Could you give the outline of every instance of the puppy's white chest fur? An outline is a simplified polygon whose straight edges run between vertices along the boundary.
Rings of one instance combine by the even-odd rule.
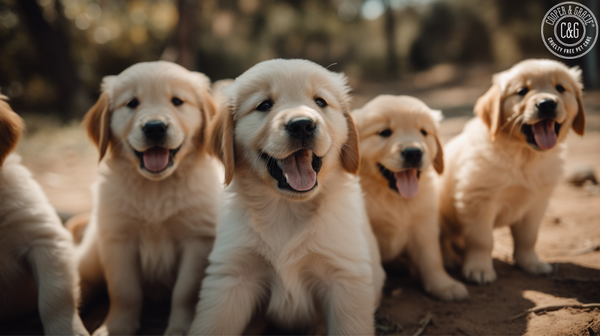
[[[467,207],[476,207],[479,202],[486,202],[490,200],[494,201],[496,217],[495,227],[511,225],[520,220],[531,207],[548,198],[562,175],[563,171],[564,156],[566,145],[563,143],[550,150],[543,152],[536,152],[519,144],[510,146],[493,143],[489,141],[489,134],[483,123],[478,119],[469,123],[466,127],[477,130],[467,132],[448,145],[449,156],[454,153],[460,157],[457,161],[455,178],[456,184],[455,203],[459,212]],[[463,147],[461,142],[469,142],[468,151],[463,150],[458,153],[456,149]],[[474,180],[481,181],[487,181],[486,185],[470,183]]]
[[[336,269],[348,269],[357,276],[373,277],[372,263],[379,262],[371,260],[369,248],[371,243],[365,233],[369,229],[368,220],[361,197],[358,181],[354,180],[338,190],[327,190],[328,195],[313,202],[295,203],[276,197],[264,197],[251,200],[236,195],[224,203],[223,208],[231,210],[226,214],[222,213],[213,254],[227,253],[224,246],[218,239],[231,239],[227,233],[221,235],[221,230],[237,232],[238,240],[229,244],[251,251],[264,261],[263,276],[267,281],[268,292],[267,315],[283,326],[306,325],[307,321],[315,321],[324,302],[316,299],[328,291],[327,286],[335,280]],[[344,198],[349,201],[338,202]]]
[[[98,231],[102,240],[119,239],[128,239],[131,248],[136,250],[140,263],[140,269],[143,281],[148,284],[164,285],[169,288],[173,285],[176,278],[176,271],[181,252],[181,244],[188,240],[201,239],[214,236],[214,218],[216,218],[216,199],[219,193],[218,176],[216,168],[208,160],[192,162],[192,164],[205,166],[200,169],[186,169],[185,176],[176,172],[164,181],[150,181],[140,176],[131,174],[120,174],[116,171],[106,171],[96,185],[98,199],[103,201],[97,203]],[[198,211],[198,207],[204,205],[202,211]]]
[[[386,187],[382,189],[381,184],[368,178],[364,178],[362,185],[365,192],[365,201],[373,230],[378,240],[382,261],[386,262],[398,257],[412,241],[419,227],[427,225],[431,222],[430,218],[432,213],[436,213],[438,208],[434,183],[436,176],[431,168],[422,173],[419,184],[419,190],[416,196],[410,199],[403,198],[398,192]]]

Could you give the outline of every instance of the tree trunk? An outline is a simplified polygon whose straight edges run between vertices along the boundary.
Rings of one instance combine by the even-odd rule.
[[[395,35],[395,18],[394,13],[389,1],[383,1],[386,8],[385,13],[385,17],[384,32],[386,40],[387,48],[387,74],[390,79],[398,79],[398,57],[396,52]]]
[[[177,0],[179,19],[176,27],[171,38],[171,41],[162,54],[161,59],[177,63],[190,70],[196,70],[196,32],[197,28],[196,21],[198,4],[199,2],[195,0]]]
[[[79,111],[83,108],[78,103],[85,100],[81,98],[85,94],[83,88],[82,82],[78,75],[76,65],[69,55],[69,43],[66,35],[59,25],[54,26],[49,24],[43,17],[42,10],[35,0],[18,0],[16,3],[25,22],[36,48],[42,58],[49,75],[57,88],[59,96],[59,107],[64,120],[83,115],[85,110]]]

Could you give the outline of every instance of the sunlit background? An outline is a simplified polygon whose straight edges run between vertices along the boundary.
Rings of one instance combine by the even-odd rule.
[[[558,1],[482,0],[317,0],[295,1],[269,0],[137,0],[131,1],[109,0],[0,0],[0,91],[11,99],[12,105],[19,111],[52,113],[66,120],[81,117],[97,96],[101,77],[118,73],[136,62],[163,59],[177,62],[191,69],[206,73],[213,80],[237,76],[257,62],[273,58],[305,58],[347,74],[354,89],[367,82],[392,82],[405,79],[418,72],[435,69],[434,75],[411,82],[418,86],[442,83],[456,77],[461,68],[491,65],[493,70],[503,69],[522,59],[532,57],[554,57],[545,48],[540,37],[541,17]],[[587,56],[596,67],[586,74],[586,87],[597,86],[597,53]],[[598,6],[597,1],[581,1],[589,6]],[[585,64],[586,58],[568,64]]]

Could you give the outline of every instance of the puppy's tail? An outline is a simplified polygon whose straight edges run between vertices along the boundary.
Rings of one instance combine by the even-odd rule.
[[[90,220],[91,214],[90,212],[84,212],[86,213],[81,213],[72,217],[65,222],[65,226],[71,233],[73,237],[74,242],[76,245],[80,244],[83,238],[86,229]]]

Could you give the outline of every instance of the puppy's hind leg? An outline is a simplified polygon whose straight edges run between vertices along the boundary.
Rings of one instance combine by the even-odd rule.
[[[86,233],[82,242],[79,246],[76,247],[76,260],[80,278],[81,298],[80,306],[83,308],[87,307],[94,299],[99,289],[105,284],[104,273],[100,260],[98,246],[98,239],[95,227],[94,226],[90,226]]]
[[[254,312],[258,307],[261,300],[266,297],[269,279],[267,267],[262,260],[247,251],[238,251],[240,255],[234,256],[229,254],[224,258],[227,262],[211,260],[211,265],[206,269],[207,274],[203,281],[195,318],[187,335],[240,335],[248,324]]]
[[[45,335],[89,335],[81,320],[77,310],[77,304],[79,292],[77,272],[73,258],[73,252],[69,241],[59,241],[61,242],[43,243],[32,248],[28,254],[28,258],[38,290],[38,307],[44,330]]]
[[[535,205],[525,216],[521,222],[511,226],[511,230],[514,241],[514,251],[513,256],[515,261],[518,266],[527,272],[533,274],[548,274],[552,272],[553,268],[550,264],[540,261],[537,256],[534,250],[540,225],[548,203],[548,199]]]

